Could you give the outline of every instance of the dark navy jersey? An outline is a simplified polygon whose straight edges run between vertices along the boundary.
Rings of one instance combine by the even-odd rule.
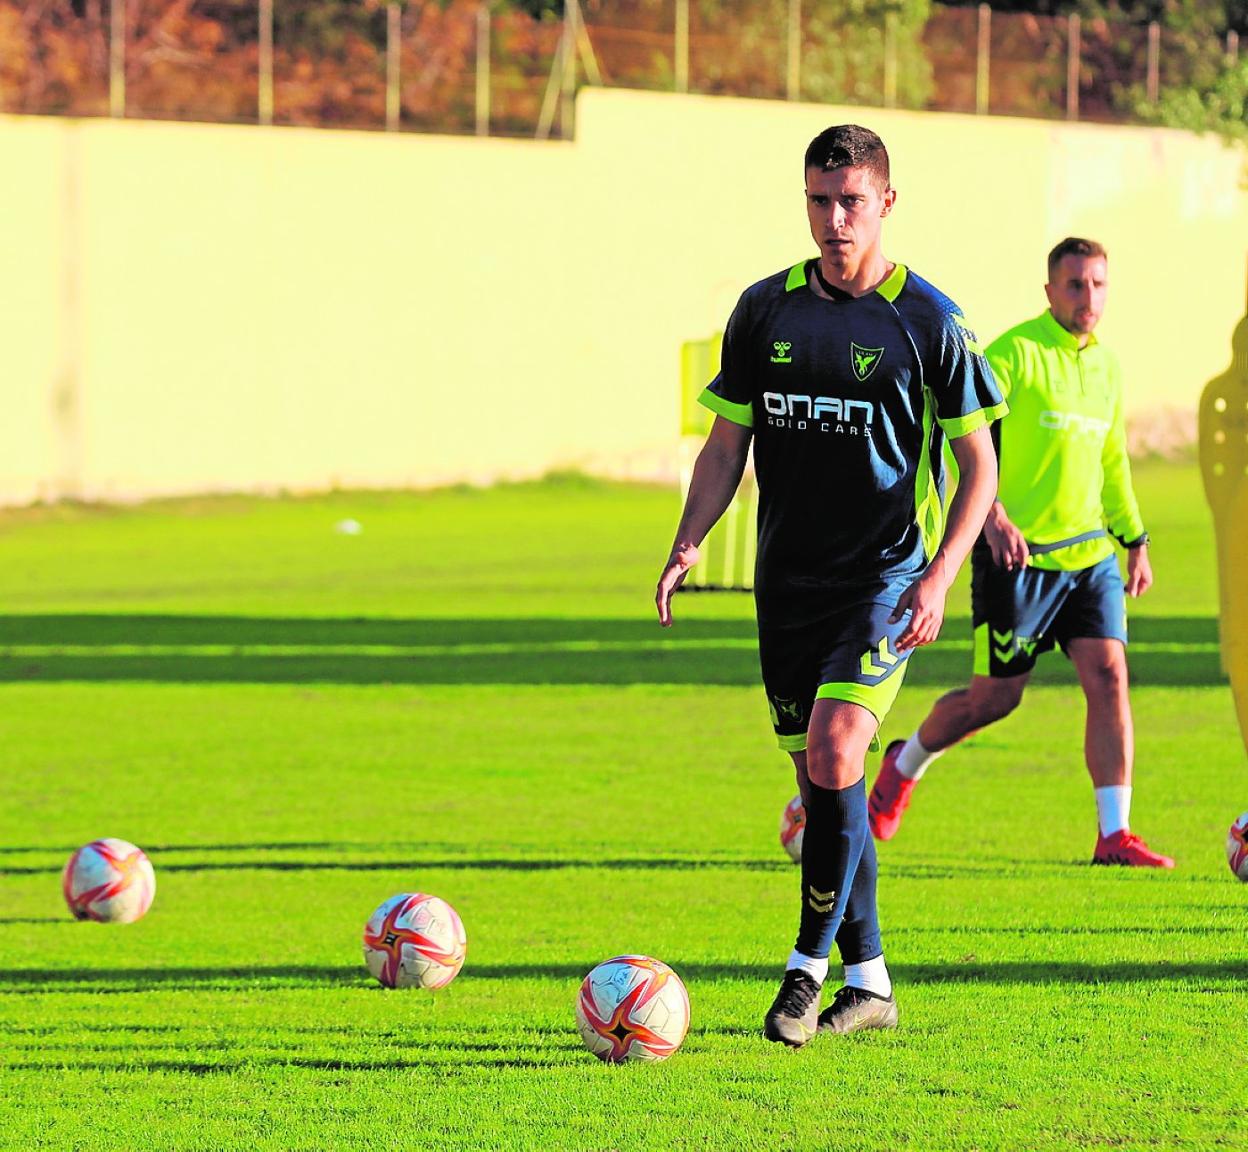
[[[716,414],[753,429],[755,469],[759,488],[759,541],[755,587],[760,619],[799,621],[836,605],[876,599],[894,603],[901,590],[921,572],[943,536],[945,440],[969,433],[1004,414],[1007,408],[975,337],[954,301],[900,264],[878,288],[865,296],[824,299],[808,286],[814,260],[755,283],[742,296],[729,321],[723,341],[721,370],[699,399]]]

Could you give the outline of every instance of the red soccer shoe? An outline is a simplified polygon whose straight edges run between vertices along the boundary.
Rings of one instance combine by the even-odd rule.
[[[897,759],[905,741],[895,740],[887,746],[882,761],[880,771],[868,800],[868,817],[871,833],[877,840],[886,841],[892,838],[897,832],[903,815],[910,802],[912,792],[917,782],[901,775],[896,767]]]
[[[1152,851],[1142,839],[1128,830],[1122,830],[1107,837],[1099,836],[1091,864],[1096,865],[1109,865],[1171,869],[1176,862],[1171,858]]]

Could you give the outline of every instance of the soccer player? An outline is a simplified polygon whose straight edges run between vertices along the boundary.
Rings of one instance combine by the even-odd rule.
[[[1127,640],[1124,585],[1105,525],[1127,552],[1126,594],[1140,596],[1152,585],[1148,540],[1133,491],[1125,440],[1120,372],[1116,359],[1093,335],[1106,303],[1108,280],[1106,250],[1094,241],[1067,237],[1048,256],[1047,311],[1007,331],[987,348],[986,355],[1011,407],[1010,416],[993,429],[999,452],[999,492],[972,556],[973,673],[969,686],[942,696],[911,738],[889,744],[868,804],[874,837],[889,840],[896,832],[916,784],[933,760],[971,733],[1008,715],[1019,703],[1038,655],[1059,643],[1074,665],[1086,699],[1085,758],[1094,785],[1099,831],[1092,864],[1172,868],[1174,861],[1151,850],[1130,828],[1133,738],[1125,647]]]
[[[996,467],[988,423],[1006,409],[973,334],[956,305],[924,279],[884,256],[880,231],[896,202],[885,145],[876,134],[853,124],[826,129],[810,143],[804,158],[807,216],[819,254],[746,289],[725,330],[720,371],[700,399],[717,417],[698,457],[680,523],[655,594],[659,621],[671,625],[671,597],[698,558],[698,546],[733,498],[752,442],[759,493],[759,537],[755,581],[762,677],[780,747],[791,754],[807,813],[801,869],[801,909],[796,943],[763,1029],[769,1039],[800,1048],[818,1029],[839,1033],[896,1026],[897,1007],[883,954],[876,904],[877,862],[867,822],[864,758],[902,682],[910,651],[937,638],[947,589],[978,534],[996,489]],[[949,437],[962,479],[943,525],[942,451]],[[834,941],[844,966],[844,983],[820,1015],[821,994]]]

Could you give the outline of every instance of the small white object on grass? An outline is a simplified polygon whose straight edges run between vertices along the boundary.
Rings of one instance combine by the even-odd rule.
[[[335,526],[335,531],[340,534],[349,535],[359,535],[362,531],[362,526],[359,521],[349,518],[339,521]]]

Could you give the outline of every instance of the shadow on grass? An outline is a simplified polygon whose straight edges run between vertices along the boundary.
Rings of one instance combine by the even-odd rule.
[[[282,1068],[346,1073],[357,1072],[391,1072],[418,1069],[502,1067],[544,1069],[569,1063],[570,1055],[579,1059],[584,1050],[578,1043],[579,1053],[561,1049],[546,1056],[529,1054],[521,1055],[499,1046],[488,1053],[456,1053],[456,1045],[449,1044],[431,1050],[427,1059],[399,1056],[389,1059],[318,1059],[276,1056],[255,1057],[214,1064],[200,1060],[155,1059],[137,1058],[128,1062],[35,1060],[6,1062],[5,1070],[62,1073],[66,1071],[110,1072],[146,1074],[153,1072],[181,1073],[195,1076],[230,1075],[254,1069]]]
[[[531,873],[572,871],[675,872],[739,871],[797,874],[795,866],[786,859],[722,859],[658,857],[640,858],[605,858],[594,856],[559,858],[494,858],[472,859],[454,853],[444,857],[291,860],[270,858],[176,862],[157,858],[156,865],[162,874],[258,872],[497,872]],[[889,862],[885,868],[888,878],[921,881],[963,880],[977,878],[1003,882],[1032,880],[1087,872],[1086,861],[1014,860],[1008,867],[957,861],[946,864],[931,861]],[[60,874],[61,865],[0,865],[0,877]],[[1167,877],[1166,883],[1210,882],[1202,876]]]
[[[473,860],[460,857],[443,858],[400,858],[376,860],[326,860],[298,861],[271,859],[177,863],[161,860],[158,864],[160,873],[239,872],[263,871],[274,872],[348,872],[437,871],[536,872],[582,870],[632,871],[701,871],[726,869],[744,871],[795,872],[794,866],[786,860],[725,860],[646,858],[605,859],[596,857],[555,859],[526,858]],[[60,873],[60,865],[33,866],[0,865],[0,877]]]
[[[796,867],[779,853],[769,858],[650,857],[489,857],[474,859],[464,855],[463,845],[447,845],[445,855],[413,857],[391,856],[350,858],[352,853],[377,850],[388,845],[328,842],[313,846],[329,855],[315,859],[287,859],[269,856],[247,859],[170,860],[165,854],[194,854],[218,851],[279,851],[286,848],[307,850],[309,845],[276,844],[166,847],[150,851],[161,874],[260,872],[497,872],[534,873],[584,870],[689,872],[730,871],[797,874]],[[934,881],[979,879],[1004,883],[1098,873],[1107,879],[1127,870],[1091,870],[1086,859],[1060,860],[1015,858],[972,862],[961,858],[945,861],[930,857],[922,860],[884,860],[882,870],[889,880]],[[61,863],[33,865],[0,863],[0,877],[60,874]],[[1226,886],[1221,877],[1172,873],[1152,879],[1165,884]],[[60,850],[31,848],[30,852]]]
[[[0,617],[0,682],[113,681],[380,684],[623,684],[644,683],[755,686],[759,680],[755,627],[751,620],[682,620],[669,632],[650,619],[342,619],[135,615],[40,615]],[[1132,622],[1132,676],[1135,684],[1179,685],[1223,683],[1217,653],[1217,620],[1201,617],[1157,617]],[[965,618],[949,618],[942,642],[915,655],[907,677],[910,684],[946,684],[963,682],[970,674],[970,621]],[[1065,660],[1052,657],[1039,663],[1033,682],[1074,682]]]
[[[0,995],[80,993],[90,994],[178,990],[282,990],[334,986],[384,995],[408,995],[383,989],[358,965],[292,965],[208,968],[81,969],[57,970],[27,968],[0,970]],[[889,969],[899,985],[966,984],[1002,986],[1057,984],[1080,985],[1163,983],[1221,983],[1248,980],[1248,956],[1204,962],[1124,961],[1090,962],[1054,961],[965,961],[925,964],[892,964]],[[601,958],[573,962],[470,965],[456,981],[461,987],[479,980],[537,980],[580,981]],[[773,984],[780,972],[776,964],[675,963],[674,967],[685,982],[752,981]],[[452,989],[439,995],[455,995]]]

